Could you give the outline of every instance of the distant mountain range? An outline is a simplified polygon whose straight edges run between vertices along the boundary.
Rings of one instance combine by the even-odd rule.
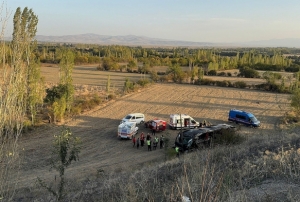
[[[96,44],[109,45],[118,45],[139,46],[197,46],[201,47],[206,46],[214,46],[214,43],[202,42],[180,41],[162,39],[131,35],[119,36],[100,35],[94,34],[82,34],[78,35],[71,35],[55,36],[51,36],[37,35],[36,37],[37,41],[44,42],[53,42],[76,43]]]
[[[90,44],[113,45],[143,46],[157,47],[161,46],[182,47],[293,47],[300,48],[300,38],[273,39],[269,40],[255,41],[244,42],[232,43],[220,43],[200,42],[186,41],[172,40],[153,38],[142,36],[129,35],[121,36],[115,36],[92,34],[91,33],[87,34],[73,35],[53,36],[37,35],[36,38],[38,42],[44,42],[67,43],[81,43]]]

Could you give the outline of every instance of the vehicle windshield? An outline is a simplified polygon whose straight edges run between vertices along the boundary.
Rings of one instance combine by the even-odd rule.
[[[250,120],[254,123],[258,121],[256,118],[257,117],[250,117]]]
[[[183,139],[183,143],[184,145],[188,145],[188,144],[191,139],[192,138],[184,137]]]
[[[130,115],[128,115],[124,118],[127,119],[131,119],[132,116]]]

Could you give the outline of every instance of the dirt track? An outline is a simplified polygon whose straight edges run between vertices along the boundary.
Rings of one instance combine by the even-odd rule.
[[[129,113],[138,112],[144,113],[147,120],[154,118],[161,118],[167,121],[169,120],[169,115],[173,113],[183,113],[191,115],[196,120],[201,121],[206,120],[212,123],[222,123],[227,122],[228,109],[235,108],[253,112],[262,123],[261,128],[257,129],[242,127],[242,132],[249,135],[253,133],[259,133],[266,135],[276,132],[278,120],[289,107],[288,95],[249,90],[242,90],[231,88],[224,88],[201,86],[169,84],[157,84],[138,93],[131,94],[114,101],[108,103],[82,115],[75,120],[70,121],[66,124],[71,130],[75,136],[81,137],[82,141],[82,149],[80,155],[80,161],[76,162],[68,168],[68,175],[74,176],[79,180],[97,176],[97,171],[102,169],[106,172],[114,170],[120,172],[126,168],[137,168],[152,161],[159,159],[164,160],[165,156],[163,149],[158,149],[155,151],[148,152],[146,147],[138,149],[132,147],[132,141],[120,140],[117,137],[117,127],[124,116]],[[49,161],[53,136],[59,132],[61,126],[54,126],[50,124],[22,137],[20,141],[20,147],[24,149],[24,159],[21,165],[19,187],[29,187],[33,185],[38,176],[49,181],[53,181],[55,172],[49,171],[50,167]],[[167,129],[163,134],[171,139],[172,145],[177,131]],[[140,131],[150,132],[142,126]]]

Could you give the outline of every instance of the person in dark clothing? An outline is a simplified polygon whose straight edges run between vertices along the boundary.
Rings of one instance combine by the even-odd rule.
[[[137,143],[136,141],[137,149],[139,149],[140,141],[139,137],[138,139],[137,137]]]
[[[146,139],[147,140],[151,140],[151,137],[149,133],[148,132]]]
[[[160,148],[161,150],[164,146],[164,139],[163,135],[161,135],[160,140]]]
[[[152,135],[155,136],[155,133],[156,131],[154,127],[152,130]]]
[[[136,140],[135,136],[134,135],[132,139],[133,145],[134,148],[135,146]]]
[[[144,146],[144,142],[145,138],[143,131],[140,136],[141,146],[142,148]]]

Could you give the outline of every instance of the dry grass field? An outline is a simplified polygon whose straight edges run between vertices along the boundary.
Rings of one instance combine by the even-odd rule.
[[[87,178],[92,179],[97,178],[100,169],[107,173],[114,172],[121,172],[128,169],[134,171],[146,165],[151,165],[165,160],[165,154],[162,148],[148,153],[147,147],[133,148],[131,141],[117,139],[117,127],[124,116],[129,113],[137,112],[144,113],[147,119],[160,118],[168,121],[170,114],[177,113],[188,114],[198,121],[206,120],[214,124],[227,122],[228,111],[233,108],[249,111],[255,114],[262,124],[260,128],[255,129],[242,126],[240,132],[250,139],[257,135],[269,138],[275,134],[280,133],[283,129],[279,123],[285,112],[289,110],[289,95],[250,90],[246,89],[224,88],[204,86],[169,84],[155,84],[142,90],[108,102],[71,120],[65,121],[65,125],[70,128],[74,135],[82,139],[82,147],[79,161],[72,164],[67,170],[66,177],[81,182]],[[21,154],[22,158],[18,182],[19,192],[16,192],[16,197],[25,196],[34,190],[37,176],[48,182],[53,182],[57,173],[50,171],[50,163],[51,147],[54,135],[60,132],[61,126],[57,125],[47,124],[24,135],[20,140]],[[105,86],[108,73],[111,77],[112,82],[117,87],[122,87],[126,75],[131,79],[139,79],[140,75],[124,73],[120,73],[96,71],[94,67],[75,67],[74,72],[74,84]],[[57,67],[44,66],[41,71],[47,82],[57,83],[58,73]],[[172,145],[178,131],[168,129],[161,133],[169,138]],[[139,132],[151,132],[141,125]]]

